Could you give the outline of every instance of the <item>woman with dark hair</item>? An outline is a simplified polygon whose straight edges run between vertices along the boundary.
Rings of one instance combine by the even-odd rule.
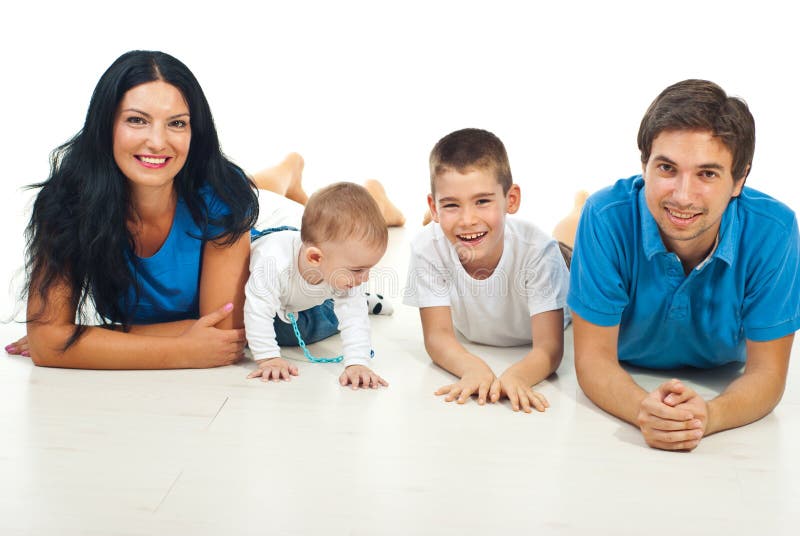
[[[249,231],[258,216],[258,199],[243,171],[223,156],[208,104],[196,78],[181,61],[160,52],[131,51],[118,58],[101,77],[92,95],[83,130],[52,153],[50,178],[41,185],[27,230],[28,340],[20,340],[10,352],[28,344],[27,352],[37,365],[79,368],[171,368],[216,366],[234,362],[242,354],[244,340],[241,313],[249,250]],[[92,326],[89,310],[93,307],[98,313],[99,326]]]
[[[131,51],[118,58],[101,77],[92,95],[83,130],[52,153],[50,177],[40,187],[27,230],[27,336],[5,348],[11,354],[29,355],[37,365],[73,368],[112,369],[200,368],[230,364],[241,358],[245,343],[243,325],[244,284],[247,280],[251,230],[259,217],[259,201],[254,184],[241,169],[222,154],[209,106],[198,82],[188,68],[176,58],[161,52]],[[261,186],[303,202],[305,194],[300,183],[302,158],[291,154],[283,163],[254,176]],[[268,216],[278,218],[294,209],[281,207],[281,202],[303,208],[277,195],[262,194],[273,205]]]

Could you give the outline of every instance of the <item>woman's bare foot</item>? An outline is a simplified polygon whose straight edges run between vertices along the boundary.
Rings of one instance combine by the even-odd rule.
[[[557,240],[567,245],[571,248],[574,247],[575,236],[582,209],[589,195],[586,190],[580,190],[575,194],[574,205],[570,213],[557,223],[552,233],[553,237]]]
[[[376,201],[381,212],[389,227],[398,226],[403,226],[405,222],[405,218],[402,213],[389,199],[381,183],[373,179],[365,181],[364,186]]]
[[[302,186],[302,174],[304,166],[304,161],[301,155],[297,153],[289,153],[282,162],[275,166],[262,170],[254,175],[253,179],[259,189],[269,190],[304,205],[306,204],[308,197]]]
[[[27,336],[23,336],[23,337],[16,341],[6,346],[5,349],[6,352],[11,355],[20,355],[26,357],[30,357],[30,349]]]

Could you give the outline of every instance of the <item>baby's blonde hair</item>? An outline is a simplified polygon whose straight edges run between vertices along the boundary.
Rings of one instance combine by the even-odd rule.
[[[316,245],[330,241],[343,241],[347,239],[361,240],[365,245],[385,248],[388,243],[388,228],[376,202],[364,187],[350,182],[338,182],[325,187],[315,192],[307,202],[301,223],[301,238],[304,243]]]

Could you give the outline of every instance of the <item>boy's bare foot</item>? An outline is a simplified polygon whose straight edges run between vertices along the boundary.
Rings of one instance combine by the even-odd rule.
[[[302,174],[304,166],[304,161],[301,155],[297,153],[289,153],[282,162],[275,166],[262,170],[254,175],[253,179],[259,189],[269,190],[284,196],[303,205],[307,204],[308,196],[302,186]]]
[[[557,240],[567,245],[571,248],[574,247],[575,236],[582,209],[589,195],[586,190],[580,190],[575,194],[574,205],[570,213],[557,223],[552,233],[553,237]]]
[[[432,221],[432,215],[429,209],[427,209],[423,217],[422,225],[424,226],[426,225]]]
[[[381,183],[373,179],[365,181],[364,186],[375,200],[386,222],[388,227],[397,226],[403,226],[405,222],[405,218],[402,213],[389,199]]]

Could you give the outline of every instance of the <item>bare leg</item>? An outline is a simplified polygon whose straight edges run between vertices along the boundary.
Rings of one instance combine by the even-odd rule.
[[[575,194],[575,199],[573,207],[569,214],[556,224],[552,234],[555,239],[567,245],[571,248],[574,247],[575,236],[582,209],[585,202],[589,195],[588,191],[582,190]]]
[[[371,179],[364,182],[364,186],[376,201],[381,212],[389,227],[396,226],[403,226],[405,222],[405,218],[402,213],[389,199],[381,183],[376,180]]]
[[[260,171],[253,175],[253,179],[259,189],[268,190],[286,197],[303,205],[307,202],[308,196],[302,186],[302,174],[304,166],[304,161],[301,155],[297,153],[290,153],[284,160],[277,165]]]
[[[291,153],[281,162],[275,166],[261,170],[253,175],[253,180],[258,188],[271,191],[303,205],[308,201],[308,196],[302,185],[302,175],[304,164],[302,156],[297,153]],[[406,222],[402,213],[389,199],[381,183],[376,180],[368,180],[363,184],[375,200],[388,226],[401,226]]]
[[[427,209],[423,217],[422,225],[424,226],[431,222],[432,220],[432,215],[430,211],[430,209]]]

